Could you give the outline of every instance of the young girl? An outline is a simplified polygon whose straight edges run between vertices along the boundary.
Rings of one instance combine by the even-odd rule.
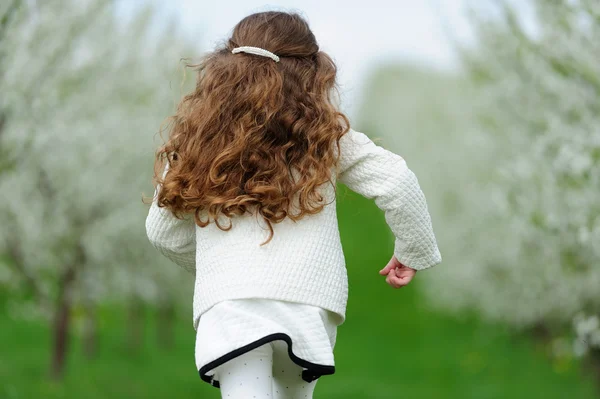
[[[392,287],[399,288],[409,283],[417,271],[428,268],[441,262],[424,196],[415,177],[401,157],[374,144],[365,134],[350,129],[348,119],[334,107],[332,93],[335,88],[336,68],[331,58],[321,51],[306,21],[300,15],[281,12],[266,12],[249,15],[237,24],[229,41],[201,61],[196,89],[182,100],[176,112],[168,141],[158,150],[155,171],[157,189],[145,224],[149,240],[162,254],[195,274],[193,317],[196,334],[196,363],[201,379],[221,389],[222,398],[311,398],[318,377],[335,373],[333,351],[337,327],[344,322],[348,291],[347,276],[336,216],[335,187],[336,180],[377,203],[396,238],[393,258],[380,272]]]

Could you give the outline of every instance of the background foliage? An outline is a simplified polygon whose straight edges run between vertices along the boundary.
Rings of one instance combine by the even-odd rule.
[[[417,175],[427,195],[445,264],[418,275],[414,285],[395,292],[376,273],[389,259],[394,244],[380,212],[372,204],[341,187],[338,213],[350,280],[348,319],[340,328],[336,350],[336,375],[320,379],[315,397],[340,398],[587,398],[598,397],[600,329],[599,207],[597,199],[600,154],[599,101],[600,9],[595,1],[530,0],[536,21],[531,30],[506,2],[474,2],[472,21],[478,41],[475,47],[459,48],[465,67],[454,74],[414,65],[385,65],[371,72],[355,127],[404,156]],[[196,57],[200,51],[172,25],[161,24],[151,8],[124,22],[116,18],[112,0],[51,0],[42,2],[14,0],[0,4],[0,361],[0,398],[102,398],[218,397],[218,391],[199,380],[193,361],[194,332],[191,323],[191,276],[158,256],[145,239],[142,193],[151,194],[152,160],[156,133],[194,77],[182,75],[181,57]]]

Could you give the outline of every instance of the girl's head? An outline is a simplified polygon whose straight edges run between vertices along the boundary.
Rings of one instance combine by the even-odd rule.
[[[217,221],[219,216],[231,217],[249,212],[258,214],[266,221],[273,235],[272,223],[280,222],[286,217],[297,220],[306,215],[319,212],[325,204],[318,187],[331,181],[332,167],[336,166],[339,140],[349,129],[348,119],[336,109],[332,97],[336,84],[336,67],[331,58],[319,49],[317,42],[306,21],[300,15],[282,12],[263,12],[247,16],[236,25],[231,36],[224,45],[204,57],[198,65],[198,77],[195,90],[183,98],[172,120],[168,142],[158,151],[155,168],[158,177],[166,159],[170,160],[170,171],[164,179],[157,178],[156,182],[163,185],[158,198],[159,205],[167,207],[177,215],[194,211],[197,225],[206,226],[212,219],[221,229],[228,230],[232,223],[224,226]],[[243,46],[259,47],[278,55],[279,63],[268,57],[244,53],[232,53],[232,49]]]

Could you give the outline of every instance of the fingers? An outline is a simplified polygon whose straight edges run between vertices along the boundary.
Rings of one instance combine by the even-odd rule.
[[[411,279],[416,275],[417,271],[417,270],[409,268],[409,267],[404,266],[399,268],[395,269],[395,273],[397,277],[403,278],[407,278]]]
[[[398,288],[402,287],[399,285],[399,280],[395,273],[395,269],[391,269],[386,278],[386,282],[391,286],[394,288]]]
[[[400,276],[397,274],[403,272],[398,272],[399,269],[391,269],[386,278],[387,283],[394,288],[401,288],[409,284],[414,276],[416,272],[412,273],[408,272],[407,274]]]
[[[395,257],[393,256],[384,268],[378,272],[382,275],[388,275],[389,272],[397,267],[401,266],[401,265]]]
[[[407,285],[411,282],[417,271],[406,266],[400,263],[397,258],[393,256],[384,268],[379,271],[379,274],[386,275],[386,283],[387,283],[394,288],[401,288]]]

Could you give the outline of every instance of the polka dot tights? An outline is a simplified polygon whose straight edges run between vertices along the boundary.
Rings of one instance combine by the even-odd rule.
[[[308,383],[302,379],[301,374],[303,369],[292,361],[287,353],[287,344],[282,341],[275,341],[261,346],[229,361],[218,367],[215,371],[215,376],[220,385],[222,399],[307,399],[312,398],[317,380]]]

